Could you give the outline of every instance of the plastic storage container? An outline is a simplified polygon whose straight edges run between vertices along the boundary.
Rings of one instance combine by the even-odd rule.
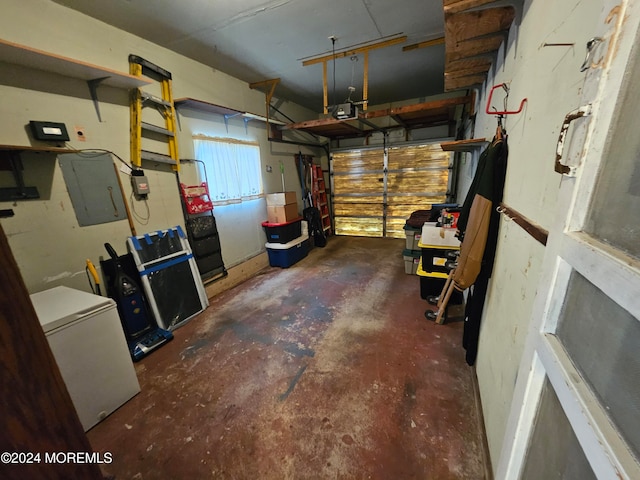
[[[296,239],[302,235],[301,227],[302,217],[298,217],[290,222],[282,223],[277,223],[263,222],[262,225],[264,227],[268,243],[279,243],[284,244]]]
[[[455,257],[449,258],[448,254],[457,252],[459,249],[433,248],[422,248],[421,252],[422,260],[422,267],[424,271],[428,273],[437,272],[448,274],[450,269],[446,267],[446,262],[451,261],[455,261]]]
[[[277,243],[266,243],[265,246],[267,249],[270,266],[277,267],[287,268],[296,263],[307,256],[309,249],[309,241],[307,236],[300,236],[299,237],[285,244]]]
[[[405,232],[406,238],[406,250],[419,250],[418,243],[420,242],[422,227],[413,227],[409,225],[405,224],[403,228]]]
[[[406,249],[402,251],[405,264],[405,274],[417,274],[417,271],[421,256],[421,250],[414,250]]]
[[[446,282],[448,274],[436,272],[431,273],[427,272],[423,269],[422,260],[420,260],[418,267],[417,274],[420,278],[420,292],[421,298],[425,300],[430,296],[436,296],[440,295]],[[461,305],[464,301],[463,293],[455,289],[454,290],[448,304],[451,305]]]

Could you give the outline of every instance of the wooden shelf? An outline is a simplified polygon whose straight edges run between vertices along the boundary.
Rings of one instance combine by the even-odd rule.
[[[456,13],[473,8],[477,8],[494,2],[497,0],[444,0],[444,10],[445,14],[449,14]]]
[[[490,69],[495,55],[507,37],[511,25],[516,17],[516,8],[512,6],[504,6],[504,2],[497,2],[493,0],[444,0],[445,20],[445,91],[451,91],[479,86],[485,81],[487,74]]]
[[[127,89],[137,88],[151,83],[151,81],[131,75],[59,55],[0,39],[0,61],[33,69],[57,74],[67,77],[86,81],[99,121],[102,121],[99,106],[97,91],[98,85],[105,85],[116,88]]]
[[[395,128],[412,129],[446,125],[453,119],[456,107],[467,104],[472,108],[474,103],[473,96],[469,95],[404,106],[371,111],[360,114],[359,119],[367,122],[362,124],[356,120],[339,120],[331,117],[290,124],[286,125],[283,130],[289,129],[305,131],[305,132],[330,138],[348,138],[363,137],[380,130],[369,120],[387,117],[391,118],[396,124]]]
[[[0,39],[0,61],[30,68],[59,74],[68,77],[80,79],[86,81],[100,81],[100,84],[125,89],[140,87],[152,82],[128,74],[58,55]]]
[[[0,145],[0,151],[26,152],[45,153],[72,153],[74,150],[62,147],[54,147],[44,146],[40,147],[28,146],[2,145]]]
[[[472,139],[460,140],[448,142],[443,142],[440,144],[443,151],[458,152],[470,152],[486,148],[489,142],[484,138],[480,138],[476,139]]]

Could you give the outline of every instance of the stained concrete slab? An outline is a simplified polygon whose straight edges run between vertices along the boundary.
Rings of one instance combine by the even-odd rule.
[[[461,344],[463,322],[435,325],[423,317],[427,304],[420,296],[420,278],[404,273],[404,240],[344,237],[331,237],[326,248],[314,248],[304,260],[287,269],[269,268],[243,284],[213,298],[206,311],[175,331],[174,340],[135,365],[143,391],[87,433],[94,450],[113,454],[113,462],[102,469],[120,479],[321,479],[484,479],[483,434],[474,398],[472,370],[466,365]]]

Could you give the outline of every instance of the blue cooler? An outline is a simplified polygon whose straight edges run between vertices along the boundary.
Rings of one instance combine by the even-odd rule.
[[[307,236],[303,235],[287,243],[267,243],[265,244],[268,254],[269,262],[272,267],[278,267],[287,268],[299,261],[308,255],[309,247],[309,241]]]

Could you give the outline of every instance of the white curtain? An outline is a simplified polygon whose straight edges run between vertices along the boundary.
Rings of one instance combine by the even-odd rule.
[[[259,198],[263,193],[259,145],[230,139],[218,138],[194,138],[195,156],[204,164],[200,164],[200,176],[208,183],[210,196],[215,205],[226,205]]]

